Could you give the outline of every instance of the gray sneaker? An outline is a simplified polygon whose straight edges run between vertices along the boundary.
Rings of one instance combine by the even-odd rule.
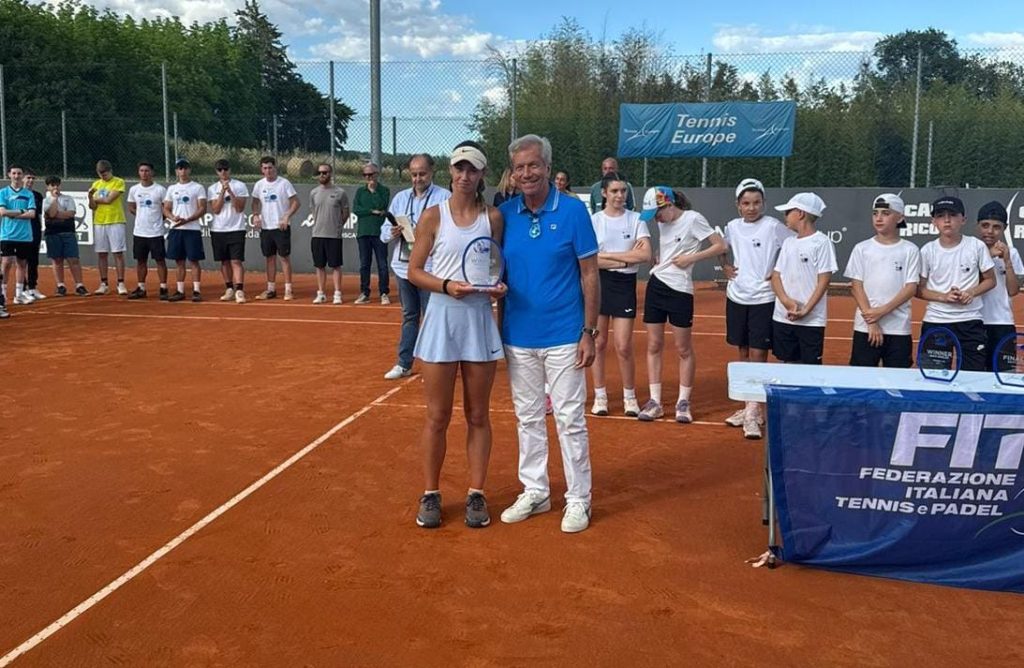
[[[490,519],[485,498],[483,494],[478,492],[474,492],[468,495],[466,502],[466,511],[465,522],[468,527],[473,528],[482,528],[490,525]]]
[[[663,409],[660,403],[654,401],[653,399],[649,399],[642,407],[637,417],[641,421],[653,421],[661,418],[665,415]]]
[[[424,528],[436,528],[440,526],[442,521],[441,512],[441,493],[432,493],[423,495],[420,500],[416,521],[417,525]]]

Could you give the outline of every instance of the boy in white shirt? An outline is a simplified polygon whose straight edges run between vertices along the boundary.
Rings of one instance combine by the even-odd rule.
[[[783,242],[794,233],[774,217],[764,215],[764,187],[760,181],[750,178],[742,180],[736,187],[737,210],[741,216],[726,224],[723,239],[732,255],[732,263],[725,253],[720,258],[724,274],[728,281],[726,291],[726,342],[737,347],[739,362],[766,362],[772,346],[773,313],[775,297],[771,284],[771,274]],[[743,427],[745,439],[759,439],[764,420],[759,402],[747,402],[744,408],[738,410],[725,420],[728,426]]]
[[[207,189],[191,179],[191,167],[189,161],[180,157],[174,165],[178,181],[167,188],[163,204],[164,216],[172,224],[168,233],[166,256],[176,262],[176,291],[170,295],[168,301],[175,302],[185,300],[186,259],[191,269],[192,281],[192,302],[201,302],[201,262],[205,258],[200,221],[207,212]]]
[[[260,226],[261,251],[266,261],[267,289],[256,296],[256,300],[276,299],[276,286],[277,258],[280,257],[285,285],[284,300],[293,299],[292,285],[291,244],[291,218],[298,212],[300,205],[297,193],[290,181],[278,175],[275,157],[265,155],[260,162],[261,172],[264,177],[257,181],[252,190],[252,216],[253,226]]]
[[[904,219],[904,202],[896,194],[884,193],[875,198],[872,211],[872,222],[876,233],[874,237],[858,243],[851,253],[844,275],[851,280],[851,293],[857,305],[854,321],[854,330],[850,366],[877,367],[880,361],[885,368],[908,368],[912,366],[911,301],[916,292],[920,273],[920,252],[916,245],[900,237],[898,229],[906,226]]]
[[[774,208],[784,213],[786,226],[797,235],[784,241],[771,280],[776,297],[773,315],[773,352],[779,360],[787,363],[822,364],[824,335],[827,318],[827,291],[831,276],[838,268],[833,244],[825,235],[816,230],[816,223],[827,206],[817,194],[807,192],[794,195],[789,202]]]
[[[996,287],[982,296],[982,318],[986,332],[987,345],[986,370],[993,370],[993,356],[1000,341],[1007,336],[1016,332],[1016,328],[1012,306],[1012,298],[1019,293],[1020,276],[1024,275],[1024,264],[1018,251],[1012,246],[1007,244],[1004,234],[1008,219],[1007,209],[999,202],[993,201],[982,206],[977,215],[978,236],[986,246],[993,260]],[[1008,369],[1005,362],[1000,364],[1000,370]]]
[[[921,277],[919,282],[918,297],[928,301],[921,330],[922,339],[934,327],[945,327],[952,331],[959,341],[962,355],[961,368],[968,371],[983,371],[986,366],[986,334],[982,318],[982,300],[977,298],[995,287],[994,264],[987,248],[979,239],[963,236],[962,232],[965,221],[965,210],[961,199],[944,195],[932,203],[932,222],[939,232],[939,237],[921,248]]]
[[[166,248],[164,235],[166,231],[164,219],[163,203],[166,196],[166,189],[154,181],[154,167],[151,163],[145,161],[138,163],[138,174],[140,181],[129,189],[127,200],[129,213],[134,217],[133,228],[133,256],[136,261],[137,286],[127,297],[132,300],[144,299],[146,295],[146,284],[148,273],[148,262],[151,256],[157,266],[160,300],[169,301],[169,295],[167,286],[168,274],[166,259]]]

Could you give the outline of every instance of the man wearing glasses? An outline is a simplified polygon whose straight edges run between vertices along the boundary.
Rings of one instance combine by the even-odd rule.
[[[259,161],[263,178],[257,181],[252,192],[252,214],[253,225],[261,227],[260,237],[262,253],[266,260],[267,291],[255,296],[257,300],[276,299],[276,284],[277,258],[280,257],[285,284],[284,300],[293,299],[292,286],[292,269],[290,257],[291,245],[290,219],[298,210],[300,205],[297,193],[290,181],[278,175],[275,157],[265,156]]]
[[[390,198],[390,190],[379,182],[379,167],[373,163],[368,163],[363,166],[362,174],[366,183],[358,188],[354,197],[353,210],[357,217],[357,240],[360,259],[360,296],[355,300],[354,304],[365,304],[370,302],[370,273],[372,261],[376,260],[378,272],[378,289],[382,304],[390,304],[389,291],[389,273],[386,260],[387,247],[380,237]]]
[[[350,215],[349,199],[344,190],[332,182],[333,170],[330,164],[322,163],[317,168],[318,185],[310,193],[310,209],[313,221],[311,244],[311,252],[317,276],[318,292],[312,303],[317,304],[326,303],[327,299],[325,294],[327,265],[332,269],[334,287],[333,304],[342,305],[342,279],[341,268],[343,261],[343,249],[342,240],[344,225]]]
[[[244,213],[249,193],[244,183],[231,177],[230,163],[225,159],[218,159],[215,164],[218,180],[208,188],[208,197],[209,207],[213,215],[211,226],[211,243],[214,260],[221,263],[221,272],[225,285],[225,293],[220,297],[220,301],[242,303],[246,301],[244,290],[244,268],[246,232],[246,218]]]
[[[600,299],[596,235],[585,205],[579,199],[562,195],[550,182],[552,154],[548,139],[528,134],[509,145],[510,162],[522,195],[504,203],[499,207],[505,220],[504,247],[508,292],[503,302],[502,334],[519,436],[519,478],[525,488],[514,503],[501,514],[502,522],[515,523],[551,509],[544,385],[548,382],[567,484],[561,530],[567,533],[583,532],[589,525],[591,497],[591,469],[585,412],[586,392],[585,368],[594,362]]]
[[[108,254],[113,254],[117,280],[117,291],[120,296],[129,294],[125,285],[126,218],[121,200],[126,191],[124,179],[112,175],[112,164],[106,160],[99,160],[95,166],[99,178],[93,182],[88,192],[88,206],[93,211],[94,243],[100,278],[100,284],[93,294],[98,295],[108,294]]]
[[[418,288],[408,281],[409,254],[411,250],[411,244],[403,239],[400,227],[396,224],[384,224],[379,237],[384,244],[394,243],[391,265],[398,283],[403,317],[396,365],[384,375],[385,379],[394,380],[410,375],[413,363],[413,353],[418,335],[419,325],[426,308],[429,292]],[[412,187],[398,192],[389,206],[389,212],[393,218],[405,216],[414,227],[426,209],[450,198],[451,191],[431,183],[435,164],[433,158],[426,154],[418,154],[411,157],[408,164]],[[429,257],[424,270],[431,271]]]

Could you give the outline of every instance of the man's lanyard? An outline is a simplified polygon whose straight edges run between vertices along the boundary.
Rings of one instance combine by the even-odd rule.
[[[408,216],[414,225],[417,223],[416,217],[413,212],[413,208],[416,198],[414,188],[408,202],[406,215]],[[425,201],[423,205],[420,209],[420,216],[426,208],[428,208],[433,189],[433,184],[431,184],[426,192],[424,196]]]

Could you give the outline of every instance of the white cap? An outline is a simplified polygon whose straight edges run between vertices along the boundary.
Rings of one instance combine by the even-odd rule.
[[[737,186],[735,192],[735,197],[738,199],[744,191],[753,190],[758,190],[763,196],[765,192],[763,184],[758,179],[748,178],[742,180]]]
[[[785,212],[794,209],[800,210],[817,217],[820,217],[826,208],[824,201],[814,193],[807,192],[794,195],[786,204],[775,206],[776,211]]]
[[[905,213],[905,205],[903,201],[898,195],[890,193],[884,193],[879,195],[874,199],[872,209],[889,209],[901,215]]]
[[[450,162],[453,165],[465,161],[470,162],[476,169],[481,170],[485,168],[487,164],[487,160],[484,154],[477,148],[470,146],[460,146],[451,153]]]

